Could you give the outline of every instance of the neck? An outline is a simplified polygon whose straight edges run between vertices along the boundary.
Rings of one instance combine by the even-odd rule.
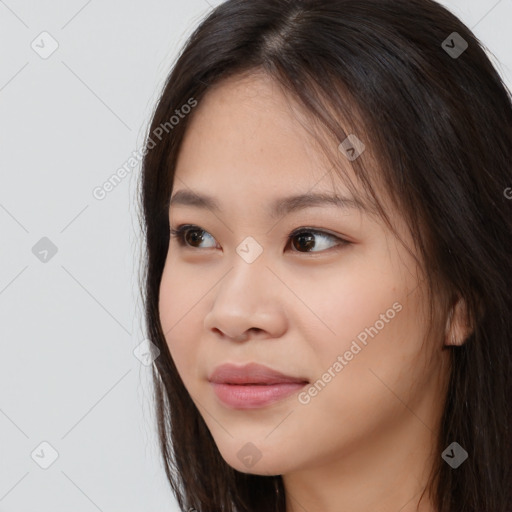
[[[334,449],[331,460],[323,460],[318,465],[283,476],[286,498],[286,512],[375,512],[436,512],[427,489],[431,469],[437,461],[436,438],[433,431],[415,416],[409,413],[410,417],[399,426],[395,423],[372,438],[358,442],[358,448],[341,454]]]

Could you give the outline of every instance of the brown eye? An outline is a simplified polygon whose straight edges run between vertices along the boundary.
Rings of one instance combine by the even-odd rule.
[[[301,253],[316,253],[344,246],[350,243],[338,236],[319,230],[303,228],[292,233],[287,238],[292,248],[292,252]],[[195,249],[213,248],[217,247],[214,237],[204,230],[194,225],[182,225],[175,229],[170,228],[170,236],[178,241],[179,245],[186,248]],[[208,239],[211,240],[210,245],[204,245],[208,243]]]
[[[201,244],[205,242],[209,236],[214,242],[214,238],[208,233],[204,230],[196,226],[188,225],[183,225],[175,229],[170,229],[170,234],[171,238],[176,238],[180,246],[187,246],[193,248],[200,248]],[[215,247],[215,243],[209,247]]]
[[[202,230],[194,229],[190,229],[184,232],[184,239],[186,243],[196,248],[196,244],[199,245],[203,242],[204,238],[205,237],[201,234]]]
[[[292,239],[292,243],[293,247],[299,251],[303,250],[308,251],[314,248],[315,244],[315,238],[313,234],[305,232],[295,235]]]
[[[289,239],[293,248],[293,252],[320,252],[338,246],[350,243],[337,236],[321,231],[309,229],[304,229],[300,231],[296,231],[289,236]],[[329,244],[326,240],[334,241],[334,244]]]

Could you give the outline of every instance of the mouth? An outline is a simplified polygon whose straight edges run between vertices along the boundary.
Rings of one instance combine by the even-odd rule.
[[[240,366],[229,364],[224,364],[215,368],[208,379],[216,395],[223,404],[236,409],[251,409],[263,407],[279,401],[302,389],[309,382],[306,378],[291,376],[255,363]]]

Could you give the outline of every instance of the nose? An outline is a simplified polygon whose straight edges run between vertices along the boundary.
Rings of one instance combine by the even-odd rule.
[[[261,257],[249,264],[237,255],[232,268],[221,280],[217,287],[213,289],[214,297],[212,306],[206,315],[204,321],[204,328],[218,336],[227,338],[233,341],[246,341],[252,337],[273,338],[282,336],[287,327],[287,320],[285,312],[285,288],[272,272],[267,268],[265,260]]]

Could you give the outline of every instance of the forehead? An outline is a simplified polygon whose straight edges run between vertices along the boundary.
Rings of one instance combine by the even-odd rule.
[[[311,120],[274,80],[266,75],[260,74],[231,77],[210,89],[193,112],[176,162],[175,185],[181,179],[191,185],[199,184],[207,188],[214,188],[222,182],[234,188],[244,186],[274,189],[292,189],[303,192],[317,186],[323,192],[334,189],[346,196],[347,191],[336,174],[340,171],[354,184],[355,180],[350,163],[342,157],[337,148],[338,142],[333,138],[323,137],[323,141],[337,160],[337,170],[333,173],[333,162],[318,144],[318,130],[311,125]]]

